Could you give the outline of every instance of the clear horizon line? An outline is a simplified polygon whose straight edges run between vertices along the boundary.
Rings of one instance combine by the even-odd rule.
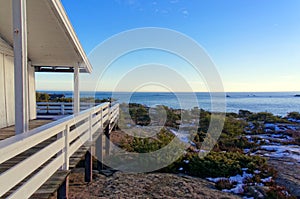
[[[176,91],[172,92],[168,91],[136,91],[133,93],[210,93],[211,91]],[[300,92],[300,90],[298,91],[224,91],[224,93],[267,93],[267,92],[271,93],[273,92],[278,93],[282,93],[284,92],[289,93],[296,92]],[[82,92],[105,92],[126,93],[133,92],[131,91],[88,91],[84,90],[86,91],[79,91]],[[47,89],[43,90],[36,90],[36,92],[46,91],[66,92],[73,92],[73,90],[50,90]],[[217,91],[215,92],[211,92],[214,93],[223,93],[223,91]]]

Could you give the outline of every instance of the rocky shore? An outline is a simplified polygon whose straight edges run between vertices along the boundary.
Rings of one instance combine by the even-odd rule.
[[[183,112],[191,118],[191,124],[179,132],[177,119],[181,117],[178,111],[164,107],[168,115],[165,128],[150,138],[140,138],[129,136],[121,130],[111,132],[111,142],[131,153],[142,153],[155,151],[163,147],[176,137],[182,143],[191,145],[180,158],[167,167],[153,173],[127,173],[117,172],[103,175],[98,172],[94,171],[94,181],[88,184],[83,182],[83,171],[79,169],[72,173],[70,179],[70,198],[218,198],[269,199],[291,199],[300,198],[299,188],[300,184],[300,134],[299,113],[291,113],[286,117],[275,116],[269,113],[252,113],[248,111],[240,111],[239,114],[233,113],[227,114],[222,132],[216,145],[205,158],[198,158],[198,152],[205,137],[210,117],[210,113],[202,110],[196,135],[191,139],[189,135],[189,127],[196,125],[192,118],[198,114],[197,109],[190,112]],[[149,107],[136,104],[131,107],[133,121],[136,121],[136,129],[140,132],[147,132],[150,120],[148,115]],[[128,118],[123,118],[122,123],[127,129],[133,125]],[[118,156],[118,152],[112,147],[111,152],[115,154],[115,158],[119,158],[122,166],[123,155]],[[167,157],[162,157],[159,161],[164,161]]]

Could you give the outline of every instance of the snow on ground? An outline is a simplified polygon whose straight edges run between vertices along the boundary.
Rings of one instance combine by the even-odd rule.
[[[298,127],[300,126],[294,125],[285,124],[271,123],[266,123],[265,125],[264,123],[265,131],[265,132],[269,132],[273,131],[278,132],[283,132],[289,130],[294,130],[294,131],[300,128]],[[300,120],[299,121],[300,123]]]
[[[295,160],[300,163],[300,146],[296,145],[281,145],[277,146],[273,145],[262,145],[264,146],[260,146],[260,150],[261,149],[269,152],[263,155],[276,158],[290,158]]]
[[[241,194],[245,192],[244,191],[243,187],[245,186],[244,181],[245,183],[246,179],[253,178],[254,176],[255,175],[245,172],[249,169],[247,168],[243,168],[243,174],[241,175],[239,174],[235,176],[232,176],[228,178],[222,177],[212,178],[208,178],[206,179],[212,182],[216,183],[221,180],[229,180],[231,183],[235,184],[233,188],[231,189],[224,189],[221,191],[228,192],[237,194]],[[257,185],[263,186],[263,184],[261,183]],[[268,181],[266,180],[265,180],[266,182]]]
[[[254,173],[255,174],[259,174],[261,172],[257,170],[255,170],[253,174],[247,173],[248,168],[243,168],[243,174],[241,175],[232,176],[228,178],[223,177],[211,178],[205,178],[209,181],[216,183],[221,180],[228,180],[235,186],[231,189],[224,189],[221,191],[226,192],[238,194],[243,194],[244,192],[243,186],[244,188],[247,184],[245,183],[247,179],[250,179],[254,177]],[[272,181],[272,177],[268,177],[260,180],[262,181],[259,183],[255,183],[255,186],[264,186],[264,183],[268,183]]]
[[[263,134],[259,135],[256,135],[250,136],[250,139],[254,138],[258,138],[263,139],[261,140],[267,142],[265,143],[270,143],[270,141],[277,142],[288,142],[293,141],[293,138],[287,135],[281,134]],[[247,136],[245,137],[249,140]],[[259,144],[261,143],[256,143]]]
[[[181,131],[179,132],[175,130],[171,129],[170,128],[170,132],[174,134],[177,138],[183,142],[188,144],[192,144],[192,142],[190,140],[190,135],[189,133],[185,131]]]
[[[268,178],[261,179],[262,182],[264,183],[271,182],[272,181],[272,177],[268,177]]]
[[[292,118],[288,118],[289,121],[293,122],[300,123],[300,120],[299,120]]]

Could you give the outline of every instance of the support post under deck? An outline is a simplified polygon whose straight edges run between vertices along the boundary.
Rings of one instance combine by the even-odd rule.
[[[104,133],[106,137],[105,142],[105,155],[109,155],[110,149],[110,121],[108,121],[108,123],[105,129]]]
[[[99,171],[103,170],[103,135],[102,132],[96,140],[95,149],[96,147],[95,151],[97,160],[97,170]]]
[[[90,150],[86,152],[85,157],[85,182],[91,182],[92,180],[92,168],[93,170],[92,165],[93,167],[92,163],[92,159],[91,148],[90,146]]]
[[[67,176],[65,180],[62,184],[57,191],[57,199],[67,199],[68,197],[68,191],[69,181],[69,177]]]

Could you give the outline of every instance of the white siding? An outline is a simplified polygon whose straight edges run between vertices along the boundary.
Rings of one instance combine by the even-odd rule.
[[[29,119],[32,120],[32,119],[36,119],[36,99],[35,82],[35,71],[34,67],[32,67],[29,63],[28,66],[28,82],[29,90],[28,88],[29,104]]]
[[[5,89],[4,72],[4,54],[0,53],[0,128],[7,126],[6,111],[5,94]]]
[[[10,126],[10,125],[14,125],[15,120],[14,116],[15,112],[14,113],[15,108],[14,87],[14,59],[12,56],[6,55],[4,58],[5,80],[5,89],[6,107],[6,111],[7,125]]]
[[[14,84],[14,65],[13,50],[0,36],[0,128],[10,126],[15,124],[15,114],[14,109],[15,111]],[[28,63],[28,81],[29,103],[29,119],[36,119],[36,109],[35,86],[35,73],[34,68]]]

